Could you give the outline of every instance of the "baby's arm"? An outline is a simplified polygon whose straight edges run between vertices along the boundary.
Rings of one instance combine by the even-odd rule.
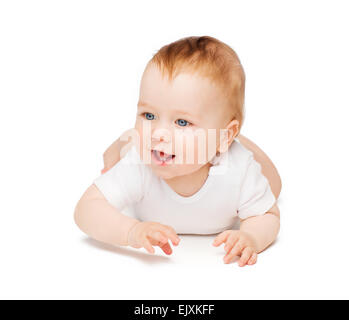
[[[234,257],[240,255],[239,266],[250,265],[256,263],[257,258],[257,254],[265,249],[275,240],[280,228],[280,213],[276,203],[276,200],[269,183],[266,177],[261,173],[261,165],[250,155],[248,161],[247,169],[244,175],[240,190],[239,202],[237,211],[240,218],[240,230],[227,230],[218,235],[212,245],[218,246],[224,242],[226,254],[223,259],[225,263],[231,262]]]
[[[256,252],[258,253],[262,251],[268,247],[276,238],[280,228],[280,212],[278,207],[275,203],[274,206],[270,209],[263,215],[250,217],[241,221],[240,226],[240,230],[249,234],[254,238],[256,247]]]
[[[128,233],[133,226],[139,222],[139,220],[129,217],[121,213],[108,202],[96,186],[93,183],[85,192],[79,201],[75,209],[74,219],[76,223],[83,232],[95,239],[113,245],[120,245],[124,246],[128,245]]]
[[[130,246],[136,248],[140,248],[144,247],[149,253],[156,253],[152,245],[159,246],[168,256],[173,252],[167,239],[171,239],[172,244],[178,246],[180,239],[173,228],[156,222],[140,222],[139,220],[126,216],[110,204],[96,186],[92,184],[83,195],[76,206],[74,216],[76,223],[82,231],[96,240],[113,245]]]

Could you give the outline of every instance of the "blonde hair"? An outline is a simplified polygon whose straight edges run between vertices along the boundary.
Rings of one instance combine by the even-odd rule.
[[[199,74],[201,76],[209,78],[220,86],[223,90],[224,94],[228,100],[228,103],[234,113],[234,119],[238,120],[240,124],[240,129],[244,118],[245,77],[244,70],[236,53],[231,47],[215,38],[208,36],[193,36],[182,38],[164,46],[156,52],[148,64],[155,63],[161,71],[164,77],[165,73],[170,81],[182,71],[187,71]]]

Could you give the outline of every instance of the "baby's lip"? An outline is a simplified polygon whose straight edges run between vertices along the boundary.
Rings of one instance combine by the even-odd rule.
[[[174,154],[165,152],[162,150],[152,149],[152,151],[154,151],[163,152],[165,157],[170,156],[174,156]]]

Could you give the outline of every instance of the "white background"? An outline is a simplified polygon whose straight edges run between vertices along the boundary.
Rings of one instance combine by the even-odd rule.
[[[348,10],[344,1],[147,1],[0,1],[0,137],[1,141],[0,196],[0,298],[63,299],[85,298],[112,299],[270,299],[349,298],[348,255],[349,232],[348,187],[348,130],[349,112],[348,83],[349,79]],[[161,46],[189,35],[211,35],[225,42],[237,51],[246,72],[246,119],[242,133],[259,145],[271,158],[279,170],[283,181],[283,188],[279,204],[281,211],[281,230],[277,241],[260,255],[256,265],[242,268],[235,264],[223,264],[223,248],[211,247],[213,236],[181,236],[182,242],[171,256],[166,256],[157,247],[155,256],[148,255],[144,249],[106,246],[88,238],[78,229],[73,220],[74,207],[82,194],[102,169],[102,153],[123,132],[134,125],[140,78],[146,63]]]

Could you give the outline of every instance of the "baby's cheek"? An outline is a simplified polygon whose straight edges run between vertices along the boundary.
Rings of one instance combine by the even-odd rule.
[[[199,139],[195,135],[193,130],[187,129],[183,129],[185,130],[181,130],[177,133],[175,137],[176,155],[179,158],[183,159],[183,163],[186,163],[193,164],[197,158],[197,151],[199,142],[198,141]]]
[[[142,130],[138,130],[140,129],[136,127],[137,133],[137,139],[138,141],[136,145],[138,144],[139,151],[140,157],[144,162],[149,163],[150,163],[151,157],[150,153],[151,147],[150,143],[151,141],[150,136],[144,135],[142,132]]]

